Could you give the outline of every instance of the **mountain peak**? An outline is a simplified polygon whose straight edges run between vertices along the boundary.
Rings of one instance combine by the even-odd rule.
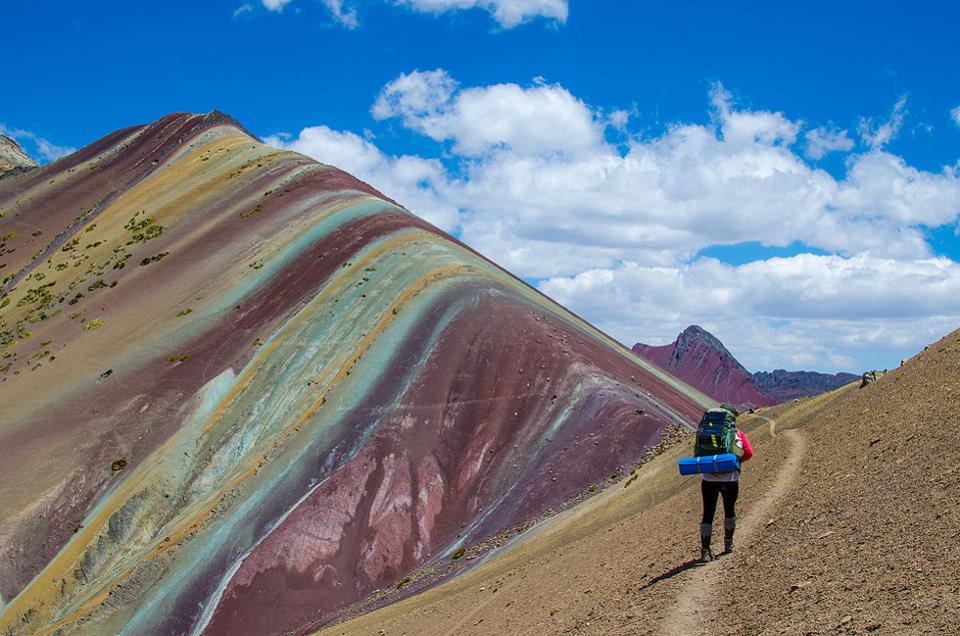
[[[202,124],[206,126],[223,125],[232,126],[253,139],[259,141],[258,137],[247,130],[240,122],[230,115],[221,111],[215,109],[203,114]]]
[[[714,352],[725,365],[741,371],[745,374],[750,374],[746,369],[721,342],[717,337],[698,325],[691,325],[682,331],[678,336],[675,342],[672,356],[676,362],[678,368],[682,358],[698,349],[704,349]]]
[[[691,385],[721,402],[730,402],[740,407],[748,407],[773,404],[774,400],[763,394],[754,384],[749,373],[724,346],[721,341],[701,326],[691,325],[682,331],[673,343],[660,346],[651,346],[639,343],[632,348],[636,353],[662,367]]]
[[[389,588],[405,595],[414,572],[426,564],[450,564],[447,577],[482,560],[449,558],[553,511],[641,459],[673,426],[692,426],[710,401],[648,365],[623,354],[617,343],[478,254],[342,170],[258,142],[227,114],[175,113],[149,124],[124,128],[55,162],[0,181],[4,250],[0,286],[0,404],[0,448],[32,448],[3,456],[0,481],[18,496],[0,500],[1,632],[36,633],[52,629],[142,633],[301,633],[326,623],[344,609]]]
[[[699,341],[713,349],[720,351],[726,351],[726,349],[720,340],[704,328],[698,325],[690,325],[679,334],[676,340],[677,343],[688,341]]]
[[[732,403],[742,407],[769,405],[795,398],[815,395],[835,389],[858,378],[850,373],[827,374],[804,371],[787,371],[780,369],[770,372],[750,373],[715,336],[699,325],[690,325],[681,332],[673,343],[661,346],[651,346],[640,343],[634,345],[633,351],[669,371],[676,376],[719,401]]]

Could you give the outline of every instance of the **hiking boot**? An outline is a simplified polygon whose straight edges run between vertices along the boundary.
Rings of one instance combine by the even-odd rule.
[[[734,543],[734,535],[736,524],[736,517],[724,519],[724,549],[722,553],[723,555],[729,554],[733,551]]]
[[[710,545],[711,541],[712,528],[711,524],[701,524],[700,530],[701,548],[700,563],[708,563],[714,559],[712,554]]]
[[[711,562],[714,558],[712,554],[709,546],[705,547],[701,547],[701,552],[700,557],[698,560],[699,563],[704,564]]]

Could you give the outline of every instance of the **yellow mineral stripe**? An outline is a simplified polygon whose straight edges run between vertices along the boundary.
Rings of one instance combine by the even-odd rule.
[[[35,600],[35,618],[41,615],[39,608],[52,604],[57,579],[68,579],[67,573],[73,574],[88,546],[94,543],[115,510],[142,488],[165,455],[165,451],[178,441],[171,437],[137,470],[137,478],[125,480],[109,499],[117,505],[104,504],[96,517],[84,527],[53,561],[5,608],[0,620],[0,627],[8,625],[13,618],[28,609],[31,597]],[[400,307],[432,284],[468,271],[475,272],[477,268],[461,263],[434,268],[407,287],[369,333],[346,359],[356,362],[395,317],[392,310]],[[127,578],[142,558],[156,558],[161,552],[159,544],[140,551],[129,567],[113,576],[111,585],[98,591],[78,608],[43,632],[48,633],[76,621],[97,608],[109,595],[110,589]],[[164,552],[171,553],[176,545],[213,515],[219,502],[209,502],[179,524],[174,531],[162,534],[170,538]],[[328,388],[295,422],[284,429],[279,435],[284,439],[316,413],[332,389],[340,383],[354,365],[343,365],[334,376]],[[230,478],[214,497],[221,498],[223,492],[229,492],[258,472],[266,455],[258,452],[244,470]],[[415,230],[390,239],[398,245],[425,238],[437,239],[435,235]],[[237,397],[239,388],[235,385],[229,394],[221,401],[217,411],[221,417],[227,404]],[[370,254],[357,262],[356,267],[368,264],[374,255]],[[248,365],[247,383],[255,366]],[[383,244],[383,250],[391,247]]]

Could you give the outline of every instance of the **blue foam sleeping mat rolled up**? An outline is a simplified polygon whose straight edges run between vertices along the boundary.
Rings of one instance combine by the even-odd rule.
[[[678,460],[678,464],[681,475],[690,475],[702,473],[711,473],[730,472],[739,468],[739,461],[735,454],[731,453],[717,455],[682,458]]]

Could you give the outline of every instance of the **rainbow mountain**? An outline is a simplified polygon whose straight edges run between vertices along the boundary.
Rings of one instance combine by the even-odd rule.
[[[670,426],[691,424],[712,400],[642,359],[518,279],[357,179],[333,167],[262,144],[232,119],[218,112],[170,115],[154,123],[122,129],[50,165],[0,176],[0,634],[239,634],[310,633],[350,606],[432,564],[448,562],[456,551],[536,518],[635,461]]]

